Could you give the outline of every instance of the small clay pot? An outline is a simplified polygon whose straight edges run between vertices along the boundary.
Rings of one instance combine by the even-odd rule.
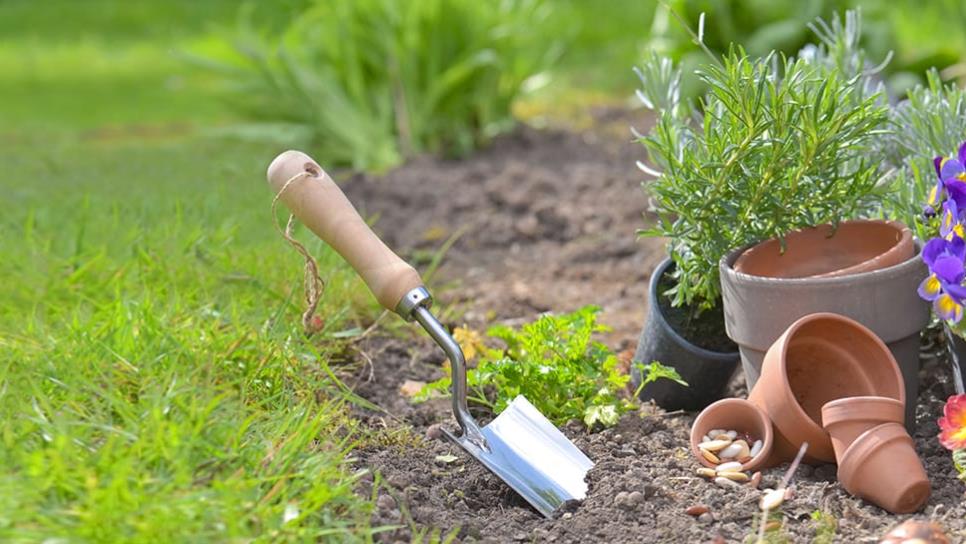
[[[900,222],[877,220],[852,220],[840,223],[837,228],[827,224],[791,232],[784,237],[785,248],[778,239],[770,239],[749,248],[734,262],[734,269],[738,272],[755,276],[777,278],[815,278],[845,276],[889,267],[906,261],[914,255],[915,249],[911,230]]]
[[[900,370],[887,346],[867,328],[847,317],[825,312],[806,316],[794,322],[766,353],[760,378],[747,398],[766,412],[773,423],[775,434],[774,456],[780,461],[791,461],[804,441],[809,444],[805,459],[808,463],[835,462],[835,454],[829,435],[822,426],[822,407],[833,400],[858,396],[884,396],[905,402],[905,391]]]
[[[846,450],[859,435],[868,430],[883,423],[904,423],[904,403],[893,398],[874,396],[858,396],[839,399],[826,403],[821,410],[823,426],[830,436],[836,459],[838,462]]]
[[[773,445],[773,435],[772,422],[761,408],[746,400],[738,398],[728,398],[717,401],[705,408],[696,418],[691,428],[690,441],[691,450],[696,459],[708,468],[714,468],[716,465],[705,459],[698,447],[704,436],[713,429],[733,430],[762,440],[762,448],[756,456],[741,466],[743,471],[752,471],[767,467],[770,459]]]
[[[649,287],[649,305],[647,318],[639,338],[633,361],[646,364],[657,361],[676,369],[681,377],[688,385],[684,386],[672,380],[658,380],[645,386],[638,395],[643,401],[652,400],[666,410],[698,410],[723,397],[725,388],[738,367],[739,355],[736,344],[731,352],[719,352],[705,349],[691,342],[672,327],[662,310],[658,297],[665,296],[658,287],[662,277],[673,272],[673,261],[668,258],[661,262],[652,274]],[[639,386],[641,378],[639,370],[636,365],[630,369],[634,387]]]
[[[838,479],[847,491],[876,505],[894,514],[910,513],[919,510],[930,497],[930,484],[922,463],[914,447],[913,441],[903,426],[897,423],[885,423],[862,433],[843,454],[838,470]]]

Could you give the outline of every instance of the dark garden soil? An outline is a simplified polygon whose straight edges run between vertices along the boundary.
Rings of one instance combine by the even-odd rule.
[[[375,227],[389,245],[410,258],[429,254],[457,235],[432,285],[455,317],[446,324],[481,328],[492,322],[519,323],[546,311],[569,311],[588,303],[603,306],[602,321],[614,328],[603,340],[625,355],[634,346],[646,312],[647,280],[664,253],[661,241],[635,239],[647,204],[634,163],[642,153],[627,135],[627,125],[644,121],[626,113],[603,112],[595,129],[581,133],[524,129],[496,141],[490,148],[460,162],[422,158],[379,178],[359,176],[343,184],[351,200],[376,221]],[[386,412],[358,410],[362,423],[386,438],[354,452],[353,467],[371,469],[357,489],[362,495],[379,494],[373,525],[402,527],[379,533],[378,541],[408,542],[434,528],[459,531],[457,540],[469,542],[740,542],[754,532],[759,493],[746,488],[724,490],[695,475],[697,464],[686,449],[693,413],[666,413],[650,405],[624,417],[615,428],[590,434],[577,424],[562,429],[597,465],[588,473],[588,498],[547,521],[505,485],[438,435],[438,424],[453,425],[447,398],[414,406],[399,390],[407,380],[426,381],[441,377],[442,352],[414,327],[397,336],[368,336],[358,347],[374,364],[348,379],[359,395],[381,406]],[[948,454],[935,439],[942,402],[951,391],[942,359],[925,354],[915,439],[933,483],[933,494],[926,508],[916,516],[894,516],[848,495],[835,480],[835,466],[801,467],[795,478],[796,495],[783,506],[785,536],[792,542],[812,542],[818,531],[811,513],[822,510],[838,520],[835,542],[874,542],[892,526],[910,517],[935,519],[944,526],[955,543],[966,538],[965,483],[958,481]],[[765,470],[762,487],[775,486],[786,467]],[[684,511],[695,504],[709,507],[709,514],[696,519]],[[733,381],[732,393],[745,394],[740,373]]]

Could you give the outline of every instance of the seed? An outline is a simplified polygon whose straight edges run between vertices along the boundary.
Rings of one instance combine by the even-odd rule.
[[[759,486],[762,478],[761,471],[756,471],[751,477],[749,484],[752,488],[757,489]]]
[[[721,487],[725,488],[732,487],[738,487],[740,484],[732,480],[725,477],[720,476],[714,479],[714,483]]]
[[[723,463],[717,466],[715,469],[718,473],[730,471],[740,471],[741,467],[741,463],[735,462],[726,462],[728,463]]]
[[[763,443],[760,439],[755,441],[750,450],[750,456],[753,457],[757,456],[760,452],[763,446]]]
[[[736,442],[729,445],[723,449],[718,452],[718,456],[723,459],[732,459],[738,457],[742,451],[741,444]]]
[[[760,508],[763,510],[773,510],[779,507],[785,501],[785,489],[769,490],[760,500]]]
[[[730,445],[731,442],[728,440],[711,440],[713,441],[705,442],[699,444],[699,448],[712,452],[716,452],[725,448]]]
[[[722,429],[712,429],[706,434],[709,436],[713,437],[722,434],[724,434],[726,431]]]
[[[741,458],[750,456],[750,449],[747,442],[744,440],[737,440],[731,445],[739,445],[741,449],[740,455],[737,455],[738,458]]]
[[[717,474],[715,470],[710,468],[703,467],[696,470],[698,475],[710,478],[714,478]]]
[[[721,472],[718,472],[718,476],[726,478],[730,480],[743,483],[749,481],[749,476],[743,472],[733,471],[725,471]]]
[[[708,435],[704,435],[702,438],[701,442],[703,443],[706,442],[710,442],[711,440],[711,439]]]
[[[766,524],[764,528],[766,532],[774,531],[779,529],[781,526],[781,522],[777,521],[771,521]],[[906,544],[908,544],[908,541],[906,541]]]
[[[710,462],[716,465],[720,463],[720,459],[711,452],[707,450],[702,448],[700,450],[704,458]]]
[[[744,456],[746,457],[741,457],[737,458],[737,461],[743,464],[750,462],[753,458],[750,456]]]
[[[727,441],[731,443],[731,439],[726,433],[722,433],[717,435],[712,435],[713,440]]]
[[[734,440],[737,436],[738,432],[734,430],[730,430],[726,432],[727,436],[732,440]]]
[[[685,511],[686,514],[696,517],[709,512],[709,507],[702,505],[695,505],[688,507]]]

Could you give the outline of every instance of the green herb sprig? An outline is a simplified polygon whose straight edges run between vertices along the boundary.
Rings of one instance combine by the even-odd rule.
[[[599,425],[607,427],[616,424],[620,416],[637,407],[627,389],[630,375],[621,371],[618,358],[607,346],[592,339],[592,334],[608,330],[597,322],[598,307],[587,306],[572,313],[559,315],[546,315],[517,329],[501,325],[490,328],[487,335],[506,344],[503,349],[474,346],[480,353],[476,368],[468,369],[469,401],[499,413],[518,395],[524,395],[539,411],[556,424],[562,424],[574,419],[582,421],[589,428]],[[654,362],[640,367],[644,385],[660,379],[671,379],[686,386],[674,369]],[[414,400],[418,402],[440,394],[449,395],[451,380],[449,375],[424,387]]]
[[[775,53],[762,58],[750,58],[740,46],[734,46],[720,62],[701,67],[696,73],[709,90],[697,105],[682,103],[675,91],[683,74],[658,55],[648,55],[639,74],[645,106],[653,106],[657,119],[649,134],[637,134],[651,164],[642,169],[658,177],[645,185],[657,217],[656,225],[640,231],[641,235],[669,238],[668,252],[675,264],[674,275],[676,286],[667,293],[675,306],[688,305],[699,311],[716,306],[720,297],[718,262],[728,251],[769,238],[781,238],[794,229],[855,217],[874,209],[879,196],[878,140],[888,133],[888,106],[881,88],[871,84],[868,73],[843,74],[839,66],[855,60],[848,52],[859,40],[839,34],[858,32],[856,25],[823,25],[822,42],[807,55],[793,60]]]

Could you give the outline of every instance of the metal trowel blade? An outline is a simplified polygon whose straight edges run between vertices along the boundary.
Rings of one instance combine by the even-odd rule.
[[[587,488],[584,478],[594,463],[568,439],[522,395],[516,397],[496,419],[481,429],[488,446],[485,450],[463,436],[457,437],[444,430],[446,436],[495,474],[546,517],[551,518],[555,509],[566,501],[585,499]]]

